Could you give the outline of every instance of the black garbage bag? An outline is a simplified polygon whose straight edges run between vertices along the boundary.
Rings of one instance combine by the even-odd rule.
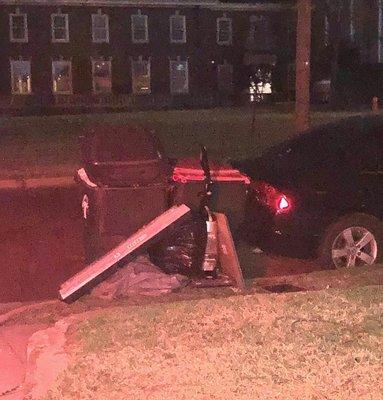
[[[192,218],[185,222],[164,240],[152,247],[149,251],[150,257],[153,263],[160,267],[165,272],[171,274],[180,274],[188,276],[196,276],[201,274],[202,266],[207,239],[206,222],[204,218],[197,212]]]

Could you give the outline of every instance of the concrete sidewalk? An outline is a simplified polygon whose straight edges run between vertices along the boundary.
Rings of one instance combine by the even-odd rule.
[[[40,164],[28,165],[19,165],[14,169],[0,168],[0,190],[25,189],[31,189],[55,187],[68,187],[75,184],[74,177],[80,166],[75,163],[68,163],[70,164],[38,165]]]
[[[66,335],[70,322],[64,319],[57,322],[53,325],[42,324],[26,325],[17,325],[0,328],[0,398],[6,400],[23,400],[27,398],[32,400],[36,400],[44,398],[58,376],[68,366],[69,360],[65,351]]]
[[[19,399],[21,400],[25,398],[24,383],[26,377],[27,367],[27,351],[29,339],[34,333],[47,327],[46,325],[19,325],[0,328],[0,396],[2,399],[13,400]]]

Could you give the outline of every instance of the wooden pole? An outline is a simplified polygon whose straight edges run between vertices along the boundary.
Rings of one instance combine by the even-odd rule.
[[[297,0],[297,10],[298,14],[297,29],[296,52],[296,82],[295,86],[296,90],[295,113],[296,129],[298,133],[308,129],[310,124],[309,114],[310,110],[310,63],[311,41],[311,15],[312,7],[311,0]]]

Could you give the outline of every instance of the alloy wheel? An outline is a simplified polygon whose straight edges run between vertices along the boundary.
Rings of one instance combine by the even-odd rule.
[[[377,258],[378,251],[376,238],[372,232],[363,227],[355,226],[349,227],[341,232],[335,239],[332,246],[332,260],[336,268],[350,267],[368,265],[374,264]]]

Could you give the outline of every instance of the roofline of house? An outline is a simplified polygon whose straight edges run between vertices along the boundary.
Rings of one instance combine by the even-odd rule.
[[[283,11],[291,8],[291,6],[287,4],[265,3],[251,4],[253,3],[222,3],[217,0],[0,0],[0,5],[9,5],[18,6],[25,5],[48,6],[68,6],[119,7],[197,7],[195,6],[216,10],[241,11]]]

